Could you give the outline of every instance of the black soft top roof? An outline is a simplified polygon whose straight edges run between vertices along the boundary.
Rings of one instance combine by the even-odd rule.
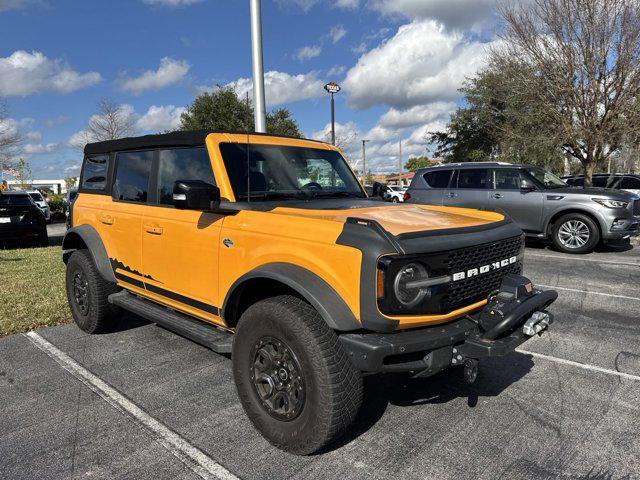
[[[151,148],[157,148],[203,146],[208,135],[212,133],[241,134],[247,134],[247,132],[227,132],[207,130],[199,131],[180,131],[163,134],[159,134],[125,138],[86,144],[84,151],[85,155],[91,155],[108,153],[129,150]],[[260,135],[284,138],[294,138],[299,140],[314,141],[320,143],[325,143],[314,140],[302,139],[291,137],[251,132],[251,136]]]

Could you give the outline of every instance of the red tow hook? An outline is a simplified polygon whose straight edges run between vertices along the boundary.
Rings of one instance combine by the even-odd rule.
[[[407,192],[406,191],[403,195],[403,201],[405,202],[411,198],[411,195]]]

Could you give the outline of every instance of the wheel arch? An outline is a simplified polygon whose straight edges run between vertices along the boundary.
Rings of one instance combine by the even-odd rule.
[[[84,249],[88,250],[94,263],[100,274],[107,282],[117,283],[112,266],[101,238],[95,228],[89,225],[82,225],[72,228],[67,231],[63,239],[62,245],[63,253],[63,260],[66,264],[72,253],[77,250]]]
[[[245,274],[235,281],[228,291],[223,304],[221,314],[226,325],[230,328],[235,328],[243,312],[252,304],[260,300],[285,293],[292,294],[303,299],[313,306],[330,328],[340,331],[352,331],[362,328],[361,324],[355,317],[351,310],[337,292],[326,282],[313,272],[293,264],[283,263],[270,263],[259,267]]]
[[[599,218],[593,213],[587,210],[578,208],[568,208],[556,212],[551,216],[547,222],[546,226],[545,231],[548,237],[553,236],[553,228],[556,222],[563,216],[570,214],[581,214],[586,216],[593,220],[598,227],[601,238],[605,230]]]

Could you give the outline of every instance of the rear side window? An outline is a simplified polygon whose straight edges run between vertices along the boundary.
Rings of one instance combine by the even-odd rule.
[[[462,169],[458,171],[457,186],[458,189],[488,189],[488,173],[487,169]]]
[[[215,182],[208,153],[204,147],[199,148],[191,148],[167,149],[159,151],[158,202],[162,205],[173,205],[173,193],[174,183],[179,180],[199,180],[210,184],[215,185]]]
[[[593,180],[593,186],[603,188],[607,187],[608,181],[608,177],[594,177]]]
[[[495,169],[494,172],[494,185],[496,190],[520,190],[520,174],[519,170],[515,169]]]
[[[624,177],[621,183],[619,188],[624,189],[631,189],[636,190],[640,189],[640,179],[632,177]]]
[[[571,186],[582,187],[584,184],[584,178],[570,178],[565,180],[567,184]]]
[[[139,151],[117,153],[115,178],[112,197],[117,200],[135,202],[146,202],[148,198],[150,173],[153,161],[154,151]]]
[[[432,188],[448,188],[449,182],[451,176],[452,170],[434,170],[436,171],[431,171],[424,174],[424,178],[427,184]]]
[[[85,190],[91,190],[98,191],[105,190],[107,181],[109,158],[109,154],[97,155],[87,156],[85,159],[82,176],[81,188]]]

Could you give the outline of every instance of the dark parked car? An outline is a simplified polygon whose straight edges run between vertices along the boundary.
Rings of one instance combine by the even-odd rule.
[[[628,174],[593,174],[593,187],[609,188],[628,191],[635,194],[640,195],[640,175]],[[563,179],[569,186],[582,187],[584,186],[584,175],[573,175],[575,176],[563,177]]]
[[[628,192],[603,188],[583,188],[571,187],[554,174],[534,166],[484,162],[452,164],[418,170],[407,192],[409,202],[496,211],[507,215],[521,227],[527,235],[545,239],[550,238],[559,250],[570,253],[587,253],[593,250],[600,241],[626,239],[639,234],[640,210],[640,196]]]
[[[27,192],[19,192],[11,191],[9,192],[0,192],[0,245],[6,246],[11,245],[23,246],[28,245],[48,246],[48,239],[45,216],[42,211],[34,202]]]

